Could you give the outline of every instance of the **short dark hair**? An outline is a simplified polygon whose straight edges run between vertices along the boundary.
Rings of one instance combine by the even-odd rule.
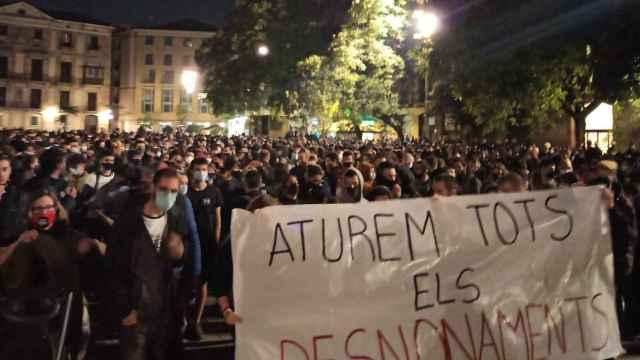
[[[244,177],[244,181],[248,189],[256,189],[261,187],[262,185],[262,176],[259,171],[255,170],[251,170],[246,173]]]
[[[322,176],[325,174],[324,173],[321,167],[317,165],[313,164],[309,165],[308,165],[307,169],[308,177],[310,177],[318,175]]]
[[[65,161],[66,155],[62,150],[56,147],[44,151],[40,157],[40,168],[42,175],[47,176],[53,173],[56,169],[59,164]]]
[[[344,173],[344,177],[351,177],[358,176],[357,172],[353,169],[349,169]]]
[[[366,194],[366,198],[370,201],[374,201],[376,197],[381,196],[388,196],[390,199],[392,196],[391,192],[387,187],[383,186],[376,186]]]
[[[191,162],[191,168],[193,169],[195,166],[206,165],[208,166],[209,164],[205,158],[200,157],[195,159]]]
[[[153,180],[153,184],[156,185],[160,182],[161,179],[166,178],[173,178],[178,179],[178,174],[176,170],[172,168],[164,168],[166,169],[158,170],[154,175]]]

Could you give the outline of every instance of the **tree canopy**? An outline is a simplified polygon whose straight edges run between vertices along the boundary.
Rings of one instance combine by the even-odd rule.
[[[629,1],[589,2],[571,0],[555,1],[493,0],[465,10],[463,19],[450,26],[450,33],[442,36],[436,43],[434,54],[434,73],[450,86],[452,96],[463,104],[464,111],[474,117],[479,125],[487,132],[504,130],[513,123],[539,125],[559,112],[574,121],[576,143],[582,142],[586,116],[602,102],[624,101],[638,94],[640,82],[640,29],[633,25],[638,19],[638,2]]]

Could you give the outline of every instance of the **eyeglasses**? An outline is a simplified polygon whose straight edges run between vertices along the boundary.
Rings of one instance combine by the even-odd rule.
[[[45,210],[55,209],[56,206],[54,205],[46,205],[44,206],[32,207],[32,212],[42,212],[47,211]]]

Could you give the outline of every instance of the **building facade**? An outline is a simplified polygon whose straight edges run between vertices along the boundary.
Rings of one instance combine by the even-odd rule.
[[[110,104],[111,55],[113,27],[74,15],[45,11],[23,2],[0,6],[0,128],[28,128],[49,130],[62,129],[86,129],[92,131],[109,128],[112,115]]]
[[[203,72],[199,69],[195,61],[196,52],[206,39],[214,35],[214,30],[204,24],[183,22],[154,28],[134,28],[125,30],[115,35],[117,49],[114,53],[116,63],[114,77],[114,96],[118,105],[117,112],[118,126],[127,131],[134,131],[144,124],[158,130],[165,126],[188,125],[194,124],[205,128],[218,123],[206,94],[202,89]]]

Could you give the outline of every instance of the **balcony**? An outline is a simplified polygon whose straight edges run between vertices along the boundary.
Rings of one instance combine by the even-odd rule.
[[[84,79],[83,77],[82,83],[85,85],[104,85],[104,79],[102,78],[89,78],[85,77]]]

